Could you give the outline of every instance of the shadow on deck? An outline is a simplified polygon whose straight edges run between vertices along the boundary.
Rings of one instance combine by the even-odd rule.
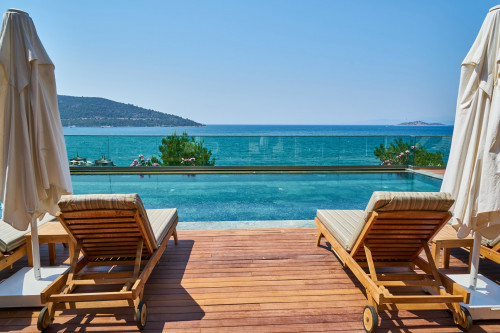
[[[148,321],[145,332],[318,332],[364,332],[361,320],[366,300],[363,289],[349,270],[344,268],[327,248],[315,246],[316,229],[262,229],[179,231],[179,246],[170,242],[160,262],[153,272],[147,284],[144,297],[148,307]],[[137,332],[132,308],[119,308],[96,312],[68,311],[58,315],[48,332],[88,331]],[[462,332],[454,324],[450,314],[446,311],[415,311],[383,312],[378,332]],[[0,331],[36,331],[36,322],[39,309],[2,309],[0,313]],[[451,266],[456,271],[466,272],[467,253],[461,249],[452,250]],[[500,321],[476,321],[472,332],[500,332]],[[495,280],[500,280],[500,265],[490,262],[481,262],[481,272]],[[60,262],[67,259],[67,250],[58,244],[57,253]],[[48,265],[47,250],[42,246],[42,265]],[[24,259],[15,264],[19,268],[27,263]],[[1,271],[0,278],[4,278],[12,272]]]

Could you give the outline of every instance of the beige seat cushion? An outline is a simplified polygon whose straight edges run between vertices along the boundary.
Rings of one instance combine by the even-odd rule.
[[[374,211],[380,212],[385,211],[448,211],[454,203],[454,201],[449,193],[437,192],[399,192],[375,191],[367,205],[365,211],[367,215]]]
[[[482,244],[488,247],[492,248],[497,245],[500,241],[500,235],[495,238],[491,240],[488,239],[484,237],[482,239]]]
[[[24,235],[30,231],[30,227],[25,231],[20,231],[14,228],[8,224],[0,220],[0,252],[4,253],[12,251],[24,244],[25,244],[25,239]],[[58,223],[57,218],[47,213],[39,223],[38,221],[38,227],[50,221],[54,221]]]
[[[177,209],[173,208],[174,209],[150,209],[146,210],[151,226],[153,232],[158,245],[160,245],[173,224],[177,217]]]
[[[348,251],[350,251],[354,245],[365,224],[363,218],[364,214],[364,210],[317,210],[317,216],[321,221],[325,227],[331,234],[338,241],[342,247]]]
[[[317,210],[317,216],[327,229],[346,250],[350,251],[354,245],[369,217],[371,212],[404,211],[448,211],[454,202],[449,193],[433,192],[391,192],[377,191],[373,193],[365,211],[355,210]]]

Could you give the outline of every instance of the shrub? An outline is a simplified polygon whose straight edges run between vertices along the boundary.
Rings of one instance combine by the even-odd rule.
[[[179,166],[183,165],[196,166],[213,166],[215,163],[215,158],[211,158],[211,151],[204,147],[204,141],[198,141],[193,137],[188,136],[188,135],[185,131],[180,137],[174,132],[173,134],[162,139],[161,145],[159,146],[161,163],[160,164],[164,166]],[[152,162],[159,162],[159,159],[153,160],[152,158]]]
[[[156,157],[152,157],[151,159],[148,158],[147,160],[145,159],[143,154],[139,154],[139,158],[134,160],[131,164],[130,166],[132,167],[149,166],[159,166],[160,164],[158,162]]]
[[[404,142],[402,138],[395,139],[387,148],[382,144],[374,150],[374,155],[382,161],[381,165],[406,165],[429,166],[445,166],[442,152],[434,152],[436,153],[429,152],[419,143],[412,146]]]

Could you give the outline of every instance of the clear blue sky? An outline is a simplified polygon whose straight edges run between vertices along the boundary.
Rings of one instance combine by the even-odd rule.
[[[103,97],[189,118],[207,124],[389,124],[417,120],[453,124],[461,63],[472,44],[489,9],[498,3],[494,1],[436,1],[382,0],[378,1],[290,0],[226,0],[92,1],[43,1],[3,0],[0,9],[15,8],[27,11],[33,19],[43,44],[55,64],[58,94]]]

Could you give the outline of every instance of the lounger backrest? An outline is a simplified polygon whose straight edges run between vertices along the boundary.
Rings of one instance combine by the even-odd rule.
[[[91,258],[132,257],[136,255],[138,239],[143,239],[143,256],[151,255],[158,247],[147,215],[140,198],[137,194],[94,194],[90,195],[63,195],[58,203],[60,210],[57,216],[74,241],[81,241],[83,254]]]
[[[433,192],[374,192],[365,211],[365,224],[355,244],[352,249],[351,254],[356,260],[366,260],[364,245],[366,241],[369,246],[374,260],[397,260],[401,261],[412,260],[418,256],[422,249],[422,241],[428,242],[444,225],[452,215],[449,211],[454,202],[449,193]]]

